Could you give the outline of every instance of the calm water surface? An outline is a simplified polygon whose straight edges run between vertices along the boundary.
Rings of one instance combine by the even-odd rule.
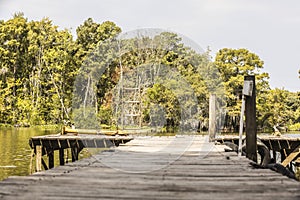
[[[60,132],[60,130],[44,130],[36,128],[0,128],[0,181],[10,176],[25,176],[30,174],[30,161],[32,150],[29,145],[29,139],[34,136],[39,136],[43,135],[56,134]],[[79,159],[89,157],[94,154],[104,149],[90,149],[86,148],[81,151],[79,155]],[[54,162],[55,166],[59,165],[59,156],[57,150],[54,154],[55,158]],[[71,161],[71,154],[68,150],[68,160]],[[32,164],[35,165],[35,158]],[[45,160],[47,164],[47,161],[46,157],[44,157]]]
[[[29,175],[29,168],[31,152],[31,149],[28,142],[30,137],[34,136],[52,134],[59,132],[52,129],[52,131],[48,130],[43,130],[31,128],[1,128],[0,131],[0,181],[8,177],[8,176],[19,175]]]

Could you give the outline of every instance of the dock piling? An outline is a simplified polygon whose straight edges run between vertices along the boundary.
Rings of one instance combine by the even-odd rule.
[[[256,93],[255,80],[255,76],[245,76],[243,80],[252,82],[252,90],[251,95],[246,95],[245,101],[245,105],[246,125],[246,157],[254,161],[255,162],[257,162],[257,134],[256,113]]]
[[[36,171],[38,172],[42,170],[42,146],[40,145],[38,145],[35,147],[36,151]]]
[[[60,165],[64,165],[65,164],[64,155],[64,150],[65,149],[61,148],[59,150],[59,157]]]

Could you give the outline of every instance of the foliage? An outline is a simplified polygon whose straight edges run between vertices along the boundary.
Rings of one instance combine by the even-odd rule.
[[[218,51],[214,63],[216,67],[220,72],[225,89],[227,105],[226,107],[227,111],[227,114],[225,122],[225,127],[237,131],[239,124],[239,118],[240,114],[242,89],[243,89],[244,76],[251,75],[255,75],[256,77],[257,100],[260,102],[263,94],[269,90],[269,85],[268,81],[269,75],[266,73],[262,73],[261,70],[263,67],[263,61],[255,54],[246,49],[231,49],[225,48]],[[262,115],[261,111],[262,109],[258,103],[258,116]]]
[[[160,124],[162,125],[169,129],[173,127],[177,127],[179,126],[180,118],[180,106],[178,100],[171,90],[165,87],[164,85],[160,84],[154,84],[151,88],[147,90],[147,96],[150,100],[146,102],[150,102],[153,104],[164,108],[164,111],[160,110],[155,110],[155,115],[153,112],[150,119],[151,121],[151,125],[153,126],[157,126],[159,122],[160,123],[166,121],[166,124]],[[160,118],[164,116],[164,120]],[[167,130],[169,132],[173,130]]]
[[[93,107],[81,107],[77,109],[74,109],[73,114],[73,119],[76,123],[75,126],[76,128],[87,129],[99,129],[100,127],[100,123],[95,113],[95,111]]]
[[[300,131],[300,124],[298,121],[298,123],[288,126],[288,130],[291,131]]]
[[[121,30],[110,22],[105,22],[101,25],[93,22],[89,18],[83,25],[79,27],[77,41],[74,40],[71,34],[68,30],[59,30],[57,26],[53,25],[51,20],[45,18],[39,21],[28,21],[21,12],[21,14],[16,14],[12,19],[0,22],[0,109],[0,123],[11,124],[56,124],[64,121],[71,120],[71,115],[73,88],[74,82],[85,55],[99,39],[106,39]],[[94,37],[86,38],[86,35],[91,35],[92,32]],[[110,31],[111,26],[116,28]],[[96,32],[93,28],[96,27]],[[84,37],[86,39],[83,43]]]
[[[55,26],[50,19],[46,18],[39,21],[28,21],[21,12],[6,21],[0,21],[0,124],[25,124],[36,125],[59,124],[65,121],[77,121],[76,126],[84,128],[99,127],[100,124],[117,125],[120,121],[120,115],[121,97],[117,90],[121,88],[121,84],[134,84],[136,76],[140,78],[143,124],[158,126],[168,130],[195,126],[195,121],[200,122],[202,128],[207,127],[208,117],[208,105],[210,92],[220,94],[225,87],[226,114],[224,128],[238,130],[238,126],[241,103],[241,94],[244,76],[249,75],[256,75],[257,97],[257,120],[260,128],[278,126],[293,127],[300,122],[300,92],[292,92],[282,89],[270,89],[267,73],[262,72],[264,62],[255,54],[246,49],[222,49],[217,53],[214,63],[210,62],[210,52],[199,53],[186,46],[182,40],[177,34],[166,32],[158,33],[152,37],[142,35],[134,38],[117,38],[122,29],[114,23],[109,21],[98,23],[89,18],[76,29],[77,34],[76,41],[72,36],[69,30],[62,30]],[[127,80],[120,80],[121,69],[127,76]]]

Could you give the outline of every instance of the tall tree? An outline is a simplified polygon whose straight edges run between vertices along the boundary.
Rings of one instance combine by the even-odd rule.
[[[264,121],[264,126],[272,128],[275,127],[279,128],[280,127],[286,127],[296,122],[299,118],[299,98],[297,93],[290,92],[286,90],[277,88],[269,91],[266,97],[266,101],[263,105],[266,113]]]
[[[29,42],[27,38],[28,32],[27,20],[22,13],[16,13],[13,18],[7,21],[0,24],[0,50],[1,80],[1,95],[3,99],[3,102],[1,110],[1,117],[5,123],[16,123],[17,121],[18,107],[14,106],[18,103],[18,96],[22,96],[22,91],[27,90],[26,85],[22,85],[23,80],[26,76],[28,72],[27,65],[28,61],[26,56]]]
[[[238,130],[241,104],[241,92],[242,92],[244,76],[249,75],[256,75],[257,96],[257,100],[260,101],[263,96],[262,94],[266,93],[269,89],[269,85],[268,81],[269,75],[260,71],[263,67],[263,61],[255,54],[246,49],[231,49],[225,48],[218,51],[216,56],[214,64],[220,72],[225,88],[227,100],[227,115],[225,123],[225,126],[236,131]],[[258,107],[258,115],[262,115],[262,108]]]
[[[15,123],[28,124],[33,124],[56,123],[68,117],[71,103],[72,88],[77,69],[74,54],[75,49],[75,44],[69,31],[65,30],[59,31],[57,26],[54,26],[49,18],[45,18],[40,21],[34,21],[28,22],[26,18],[21,14],[16,14],[11,20],[0,22],[0,81],[1,93],[0,91],[1,105],[0,115],[2,123],[17,124]]]
[[[101,108],[103,101],[103,97],[106,91],[110,89],[111,81],[111,74],[115,65],[108,63],[111,63],[110,59],[114,56],[110,54],[110,49],[114,49],[110,41],[115,39],[117,35],[122,31],[115,23],[107,21],[100,24],[95,22],[90,18],[77,28],[77,37],[76,42],[78,50],[76,56],[79,60],[80,70],[78,73],[76,84],[76,96],[73,100],[76,109],[83,109],[83,116],[91,118],[90,114],[86,114],[87,111],[91,112],[91,107],[95,109],[96,115],[99,110],[99,102]],[[76,117],[75,121],[81,121],[82,117],[73,116]],[[101,76],[102,69],[107,70]],[[99,73],[101,77],[98,77]]]
[[[183,119],[190,119],[193,115],[197,120],[205,121],[208,116],[207,112],[208,108],[207,93],[207,86],[204,80],[207,74],[203,73],[202,68],[206,67],[209,62],[207,54],[199,54],[194,51],[183,43],[181,38],[176,34],[167,32],[163,32],[151,37],[140,35],[131,39],[122,41],[121,50],[127,53],[122,55],[121,62],[123,66],[123,70],[127,73],[131,71],[137,71],[141,81],[144,111],[144,119],[146,123],[150,123],[151,119],[151,113],[150,109],[153,109],[152,104],[158,104],[164,111],[166,121],[165,128],[169,129],[178,128],[180,119],[182,119],[182,123],[188,123]],[[201,116],[197,112],[201,110]],[[196,104],[194,101],[198,101]]]

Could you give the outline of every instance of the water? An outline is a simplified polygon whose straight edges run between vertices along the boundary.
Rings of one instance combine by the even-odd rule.
[[[53,130],[52,131],[48,130],[43,130],[31,128],[2,128],[0,131],[0,181],[10,176],[16,176],[14,175],[24,176],[29,174],[29,170],[30,158],[32,150],[31,149],[28,142],[30,137],[34,136],[52,134],[57,133],[57,131]]]
[[[300,131],[294,131],[292,132],[284,133],[283,136],[285,136],[295,138],[300,138]]]
[[[0,131],[0,181],[10,176],[25,176],[30,174],[30,163],[32,151],[31,147],[29,145],[29,139],[34,136],[48,135],[53,134],[57,134],[60,130],[44,130],[36,128],[2,128]],[[79,155],[79,159],[89,157],[103,150],[104,149],[96,149],[84,148]],[[54,161],[54,165],[57,166],[59,165],[59,158],[58,151],[55,151],[54,154],[55,159]],[[68,161],[71,162],[71,153],[72,152],[68,151]],[[35,162],[32,163],[34,166]],[[43,157],[46,159],[46,156]]]

